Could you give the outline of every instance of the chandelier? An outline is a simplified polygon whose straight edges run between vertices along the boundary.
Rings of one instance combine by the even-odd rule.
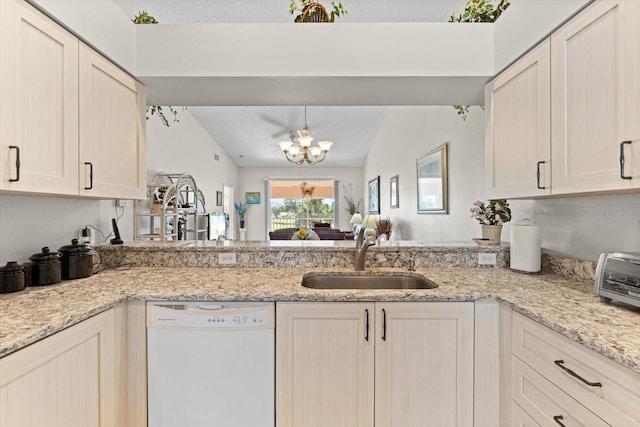
[[[325,158],[333,143],[330,141],[319,141],[316,145],[312,146],[313,137],[309,133],[309,129],[307,123],[307,108],[305,105],[305,121],[303,131],[297,130],[297,139],[293,131],[290,132],[289,141],[280,141],[279,145],[285,156],[288,161],[297,165],[306,163],[312,165],[322,162]]]

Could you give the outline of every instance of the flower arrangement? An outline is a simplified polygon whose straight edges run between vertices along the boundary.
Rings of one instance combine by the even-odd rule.
[[[290,4],[289,9],[290,14],[293,15],[294,13],[299,12],[294,21],[295,23],[301,22],[303,14],[307,8],[311,5],[317,2],[314,0],[291,0]],[[332,0],[332,7],[330,13],[330,22],[334,22],[336,17],[349,14],[340,1],[337,5]]]
[[[235,209],[238,215],[240,220],[244,220],[245,215],[246,211],[249,206],[250,205],[247,205],[242,202],[236,202],[235,205]]]
[[[376,234],[376,238],[384,234],[384,236],[385,234],[387,239],[389,239],[391,235],[392,229],[393,224],[389,218],[385,219],[381,218],[377,220]]]
[[[343,185],[344,195],[344,200],[346,205],[345,210],[347,212],[351,215],[355,214],[355,213],[360,211],[360,206],[362,201],[362,197],[356,201],[353,195],[352,186],[351,182],[348,186]]]
[[[482,225],[502,225],[511,220],[511,211],[509,207],[509,204],[506,199],[493,199],[486,202],[479,201],[474,202],[472,207],[470,210],[472,214],[472,218],[475,218]]]
[[[312,230],[304,227],[300,227],[299,229],[292,237],[293,240],[319,240],[319,236]]]

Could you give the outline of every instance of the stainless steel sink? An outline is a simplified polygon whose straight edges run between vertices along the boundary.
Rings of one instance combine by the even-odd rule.
[[[302,282],[302,286],[309,288],[320,289],[433,289],[438,287],[438,285],[425,277],[421,275],[413,273],[400,274],[396,273],[391,274],[353,273],[308,273],[303,276]]]

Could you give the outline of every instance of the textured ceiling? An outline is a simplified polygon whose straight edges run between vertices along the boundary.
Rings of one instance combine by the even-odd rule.
[[[190,112],[225,151],[240,167],[297,167],[286,161],[277,144],[279,140],[288,139],[289,130],[301,129],[304,125],[304,106],[286,107],[281,106],[265,107],[246,106],[242,107],[189,107]],[[335,142],[325,161],[316,167],[358,167],[363,165],[367,153],[386,115],[387,107],[345,107],[309,106],[307,121],[316,141],[326,139]],[[293,18],[289,13],[289,0],[134,0],[133,7],[134,12],[145,11],[152,15],[161,23],[215,23],[292,22]],[[466,0],[341,0],[349,14],[339,18],[339,22],[445,22],[453,11],[460,12]],[[330,1],[324,1],[326,7]]]

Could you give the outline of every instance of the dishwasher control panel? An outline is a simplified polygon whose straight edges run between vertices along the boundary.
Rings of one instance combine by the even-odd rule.
[[[274,327],[274,305],[268,303],[255,306],[238,305],[231,303],[169,303],[156,302],[147,304],[147,327],[176,328],[233,329],[266,329]]]

